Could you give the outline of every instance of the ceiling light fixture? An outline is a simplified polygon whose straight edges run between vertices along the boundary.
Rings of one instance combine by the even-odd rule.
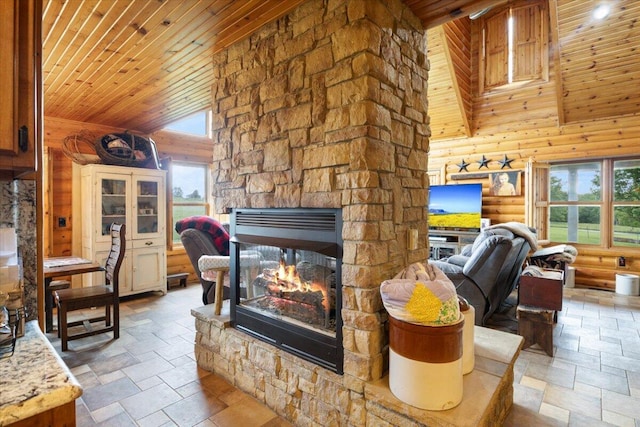
[[[598,20],[601,20],[608,16],[610,12],[610,6],[605,4],[600,4],[593,12],[593,17]]]
[[[472,20],[474,20],[482,16],[491,10],[491,7],[488,7],[472,13],[468,17]]]

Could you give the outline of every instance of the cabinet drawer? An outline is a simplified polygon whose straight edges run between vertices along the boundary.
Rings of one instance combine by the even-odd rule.
[[[150,238],[148,239],[137,239],[132,241],[132,247],[135,249],[139,248],[152,247],[162,246],[166,243],[164,238]]]

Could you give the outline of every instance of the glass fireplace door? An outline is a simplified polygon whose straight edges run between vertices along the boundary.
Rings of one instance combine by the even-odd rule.
[[[270,318],[308,328],[320,333],[335,337],[336,325],[336,259],[313,251],[262,245],[242,244],[240,248],[239,261],[239,285],[240,301],[239,305]]]
[[[290,208],[254,209],[232,209],[231,218],[231,265],[230,274],[231,290],[230,313],[233,327],[291,353],[339,373],[343,368],[342,323],[341,315],[342,237],[341,209]]]

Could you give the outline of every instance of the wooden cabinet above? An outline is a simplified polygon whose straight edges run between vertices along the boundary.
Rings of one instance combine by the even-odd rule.
[[[40,142],[40,122],[41,91],[38,89],[41,81],[41,0],[30,1],[6,0],[0,2],[0,59],[3,65],[0,69],[0,132],[0,178],[5,179],[28,177],[36,170],[36,159],[37,147]]]

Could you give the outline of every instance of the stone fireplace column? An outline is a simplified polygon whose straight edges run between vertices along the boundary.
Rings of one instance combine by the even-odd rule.
[[[288,15],[264,27],[249,38],[212,57],[216,81],[212,88],[214,120],[214,193],[216,210],[224,214],[231,208],[300,207],[342,208],[344,225],[343,292],[344,375],[342,381],[346,389],[362,394],[365,382],[381,378],[387,366],[386,314],[381,303],[379,285],[410,263],[427,259],[427,176],[428,143],[426,30],[401,0],[309,0]],[[407,234],[410,229],[418,230],[418,250],[407,249]]]

